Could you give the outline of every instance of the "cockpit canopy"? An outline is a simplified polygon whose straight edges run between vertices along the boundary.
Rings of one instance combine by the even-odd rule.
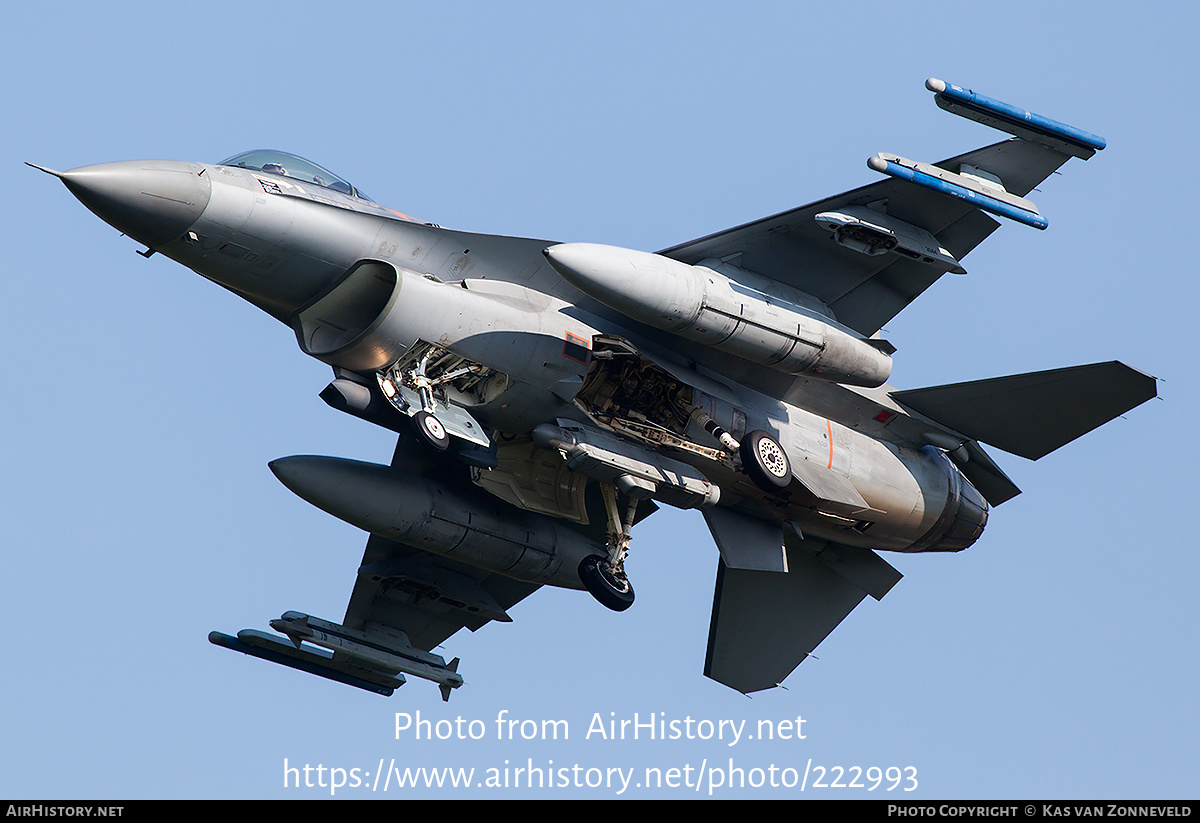
[[[270,174],[314,184],[350,196],[370,202],[374,202],[348,182],[324,168],[293,154],[275,150],[261,149],[242,153],[223,160],[219,165],[254,169]]]

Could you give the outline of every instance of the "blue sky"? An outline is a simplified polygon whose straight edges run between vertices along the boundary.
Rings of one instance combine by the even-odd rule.
[[[370,772],[385,765],[488,768],[704,768],[915,767],[917,789],[891,797],[1195,798],[1197,662],[1196,441],[1196,271],[1192,233],[1197,11],[1184,3],[1110,11],[1093,3],[922,4],[702,4],[404,3],[171,5],[116,2],[99,6],[59,2],[0,12],[7,32],[0,202],[9,264],[0,284],[6,376],[0,608],[7,664],[0,684],[0,795],[49,798],[324,797],[330,789],[284,789],[284,763]],[[578,592],[544,591],[513,609],[514,622],[448,641],[468,684],[444,705],[434,687],[415,679],[388,700],[212,647],[206,633],[260,626],[289,608],[340,619],[365,537],[292,496],[265,467],[272,458],[309,452],[387,462],[393,439],[319,401],[329,369],[303,356],[287,328],[167,259],[136,257],[136,245],[90,215],[58,182],[21,164],[26,160],[57,168],[148,157],[213,161],[253,147],[285,148],[325,165],[389,206],[458,229],[657,249],[871,182],[865,159],[880,150],[932,162],[996,140],[996,133],[938,110],[921,83],[931,74],[1105,136],[1110,146],[1087,163],[1072,161],[1031,196],[1051,222],[1045,233],[1008,223],[964,261],[970,275],[945,278],[886,328],[898,350],[892,383],[905,388],[1118,358],[1162,379],[1157,399],[1038,462],[996,455],[1025,493],[994,511],[983,539],[960,555],[889,556],[906,577],[883,601],[863,604],[780,689],[745,698],[701,676],[717,554],[698,514],[663,510],[634,531],[635,608],[616,616]],[[805,739],[607,741],[585,735],[594,717],[630,719],[804,720]],[[396,740],[396,712],[483,721],[484,740]],[[495,719],[567,720],[570,740],[497,740]],[[717,797],[889,797],[884,790],[715,788]],[[603,788],[472,789],[474,797],[614,797]],[[379,793],[343,788],[336,797],[466,796],[450,789]],[[624,797],[694,797],[708,789],[631,787]]]

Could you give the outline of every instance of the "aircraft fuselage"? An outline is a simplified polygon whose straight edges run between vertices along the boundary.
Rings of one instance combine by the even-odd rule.
[[[851,545],[903,551],[960,550],[976,540],[986,520],[987,504],[939,449],[895,443],[860,430],[857,421],[835,419],[720,378],[705,368],[705,347],[648,328],[591,300],[557,275],[540,254],[553,243],[455,232],[406,219],[373,203],[340,192],[251,169],[201,163],[133,161],[81,168],[61,175],[72,191],[101,217],[160,253],[229,289],[293,328],[303,351],[329,364],[364,376],[380,372],[422,344],[503,376],[500,390],[457,395],[454,400],[488,430],[524,436],[540,424],[561,420],[587,421],[611,396],[585,402],[577,395],[621,357],[644,357],[639,379],[652,375],[686,388],[682,406],[701,410],[735,438],[756,428],[774,433],[792,461],[833,473],[848,496],[866,504],[831,505],[800,496],[766,497],[692,420],[646,422],[672,430],[659,447],[700,470],[720,491],[720,503],[766,519],[792,522],[801,532]],[[628,340],[638,355],[620,353],[607,361],[597,359],[598,339]],[[619,409],[630,422],[649,414],[629,397]],[[828,393],[841,387],[813,379],[810,394]],[[148,220],[160,203],[170,207],[169,219]],[[677,449],[677,440],[703,444],[696,450]],[[615,427],[626,438],[638,432]]]

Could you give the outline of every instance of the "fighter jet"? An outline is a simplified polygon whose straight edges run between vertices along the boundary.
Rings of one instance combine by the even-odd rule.
[[[1116,361],[909,390],[887,385],[896,348],[879,336],[882,326],[946,273],[964,274],[963,258],[1006,219],[1043,230],[1048,222],[1026,196],[1071,157],[1087,160],[1106,144],[1094,135],[933,78],[926,83],[940,108],[1012,134],[1012,138],[932,165],[881,152],[867,162],[885,178],[843,194],[653,253],[585,243],[559,243],[451,230],[381,207],[348,181],[298,156],[271,150],[246,151],[222,162],[126,161],[54,172],[86,207],[121,232],[247,300],[291,329],[302,352],[333,367],[333,379],[319,395],[328,405],[400,435],[388,465],[317,456],[288,456],[269,464],[278,479],[303,499],[370,534],[341,623],[291,611],[269,623],[278,635],[252,630],[208,636],[214,644],[389,696],[410,675],[436,682],[444,699],[464,682],[457,665],[432,651],[463,628],[479,630],[544,585],[584,590],[609,609],[624,612],[635,600],[625,561],[633,529],[660,505],[700,509],[718,548],[716,587],[704,674],[745,694],[779,685],[866,596],[881,599],[902,576],[878,552],[958,552],[977,542],[990,511],[1020,492],[981,444],[1035,460],[1156,395],[1155,379]]]

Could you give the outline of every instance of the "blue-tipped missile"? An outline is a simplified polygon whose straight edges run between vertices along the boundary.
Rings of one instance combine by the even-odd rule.
[[[872,169],[967,202],[985,211],[1014,220],[1039,229],[1045,229],[1049,222],[1037,212],[1032,203],[1001,191],[987,191],[976,179],[892,155],[879,154],[868,159],[868,166]]]
[[[1085,160],[1106,147],[1106,141],[1099,136],[1003,102],[978,94],[969,89],[950,84],[936,78],[929,78],[925,84],[928,90],[934,92],[937,105],[947,111],[1027,139],[1035,139],[1067,153]]]

